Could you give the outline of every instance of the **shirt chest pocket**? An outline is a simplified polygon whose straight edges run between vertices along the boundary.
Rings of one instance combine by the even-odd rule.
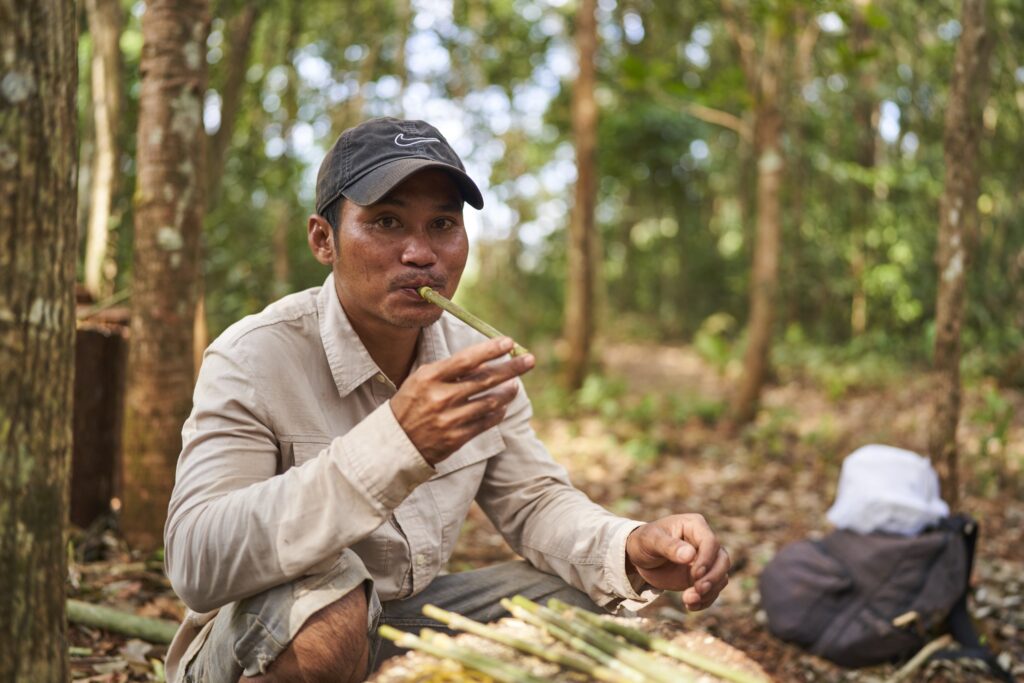
[[[504,450],[505,445],[498,428],[492,428],[479,435],[436,466],[436,474],[432,477],[432,481],[472,465],[483,462]],[[294,466],[301,465],[317,456],[330,446],[330,442],[322,437],[298,437],[292,439],[282,438],[280,445],[280,456],[278,466],[278,473],[282,473]]]
[[[278,474],[282,473],[294,466],[298,466],[317,457],[321,452],[329,447],[330,443],[326,441],[302,440],[287,440],[281,439],[278,466]]]
[[[454,545],[454,540],[475,497],[486,472],[489,458],[499,456],[505,449],[505,444],[497,428],[492,428],[474,439],[436,466],[437,473],[422,488],[432,501],[437,513],[437,518],[443,526],[443,546]],[[451,548],[445,547],[447,553]]]
[[[452,473],[475,464],[481,463],[504,450],[505,444],[497,427],[492,427],[473,439],[435,467],[437,473],[431,478],[431,482]]]

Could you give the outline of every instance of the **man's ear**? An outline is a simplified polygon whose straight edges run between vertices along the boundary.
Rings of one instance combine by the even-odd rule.
[[[328,222],[321,215],[313,214],[308,217],[307,232],[307,241],[313,255],[320,264],[331,266],[335,259],[335,250],[333,230]]]

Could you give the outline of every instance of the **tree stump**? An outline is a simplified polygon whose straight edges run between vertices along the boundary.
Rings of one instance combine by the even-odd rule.
[[[78,323],[75,347],[75,369],[73,439],[70,516],[71,522],[85,529],[98,517],[110,511],[112,499],[120,496],[121,447],[125,388],[125,373],[128,347],[127,336],[128,310],[123,308],[109,309]]]

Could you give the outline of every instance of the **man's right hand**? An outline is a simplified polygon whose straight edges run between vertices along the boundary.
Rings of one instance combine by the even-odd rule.
[[[390,402],[394,415],[412,443],[432,466],[442,461],[474,437],[503,421],[506,409],[518,390],[516,378],[534,367],[536,359],[530,354],[495,363],[489,363],[509,353],[513,346],[511,338],[503,337],[482,342],[466,348],[446,359],[421,366],[406,379]]]

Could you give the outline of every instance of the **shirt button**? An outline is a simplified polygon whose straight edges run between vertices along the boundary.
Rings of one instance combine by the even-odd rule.
[[[426,565],[427,559],[425,555],[421,553],[422,554],[417,554],[415,558],[415,562],[417,566],[422,567]]]
[[[385,377],[382,373],[377,373],[374,378],[377,382],[381,383],[385,383],[386,382],[386,378]]]

